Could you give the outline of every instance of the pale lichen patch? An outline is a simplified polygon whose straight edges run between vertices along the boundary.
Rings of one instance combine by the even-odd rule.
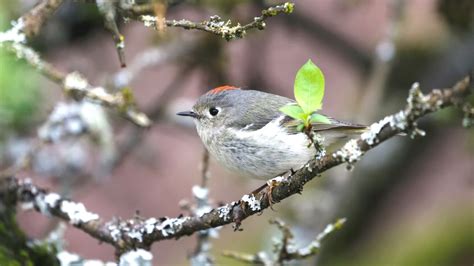
[[[371,146],[375,144],[379,143],[378,135],[379,135],[381,131],[384,127],[389,126],[394,129],[399,129],[397,130],[403,131],[407,130],[409,126],[407,118],[405,111],[401,111],[393,115],[388,116],[377,122],[371,125],[368,130],[361,134],[361,139],[365,141],[369,145]]]
[[[334,159],[335,158],[339,158],[344,162],[348,162],[350,168],[354,163],[358,161],[363,154],[363,152],[358,145],[357,141],[358,140],[354,139],[349,141],[341,148],[341,149],[333,154]]]
[[[0,46],[3,42],[24,43],[26,42],[26,37],[24,33],[22,31],[24,27],[24,23],[22,18],[20,18],[16,21],[12,21],[12,27],[8,30],[4,32],[0,32]]]
[[[135,249],[137,250],[132,250],[127,252],[122,255],[121,256],[119,262],[119,266],[130,266],[134,265],[147,266],[151,266],[153,257],[152,253],[143,249]]]
[[[153,232],[158,221],[156,218],[150,218],[145,221],[145,223],[144,228],[146,233],[149,234],[153,233]]]
[[[87,89],[89,86],[88,82],[80,73],[76,72],[72,72],[68,74],[67,74],[64,80],[64,84],[63,84],[66,91],[75,90],[83,91]]]
[[[61,251],[56,254],[56,257],[60,263],[60,265],[72,265],[79,262],[80,264],[81,258],[76,254],[75,254],[65,251]]]
[[[325,140],[325,138],[323,135],[319,134],[314,134],[313,139],[313,144],[317,151],[315,157],[317,160],[321,160],[326,154],[326,149],[325,149],[323,144]]]
[[[86,266],[117,266],[117,264],[113,262],[105,262],[98,260],[87,260],[74,253],[71,253],[65,250],[62,250],[56,254],[56,258],[58,259],[60,265],[71,266],[69,265]]]
[[[35,197],[34,200],[34,206],[36,206],[41,213],[48,215],[50,215],[50,210],[56,207],[60,198],[59,194],[54,193],[50,193],[45,195],[44,194],[40,194]]]
[[[57,203],[60,199],[61,198],[59,194],[55,193],[48,193],[44,198],[45,203],[46,203],[49,208],[54,208],[57,204]]]
[[[49,209],[45,201],[44,200],[44,195],[39,195],[35,197],[35,201],[34,205],[37,207],[40,212],[46,215],[50,215]]]
[[[121,237],[121,231],[118,226],[114,224],[109,224],[111,225],[107,226],[107,230],[109,231],[111,236],[114,240],[114,241],[118,241]]]
[[[98,215],[94,213],[88,212],[85,207],[82,203],[77,203],[65,200],[61,202],[60,210],[67,215],[70,221],[70,223],[75,225],[90,222],[90,221],[99,219]]]
[[[165,237],[170,236],[176,234],[177,231],[181,230],[183,223],[190,217],[186,217],[184,218],[169,218],[156,225],[155,228],[160,231],[163,236]]]
[[[272,182],[272,183],[274,182],[279,184],[280,183],[288,181],[286,180],[288,179],[284,176],[279,176],[275,177],[271,179],[268,181],[266,182]]]
[[[311,164],[311,161],[307,163],[303,166],[310,172],[313,172],[313,168]]]
[[[155,16],[147,15],[142,15],[140,18],[142,22],[143,22],[145,27],[155,27],[155,26],[157,22],[157,18]]]
[[[232,204],[228,204],[221,207],[217,208],[218,216],[225,221],[229,221],[230,219],[230,214],[235,203],[235,202],[230,203]]]
[[[203,187],[196,185],[192,187],[192,192],[195,198],[201,200],[207,199],[209,192],[208,188]]]
[[[409,125],[408,123],[407,116],[405,112],[406,111],[399,111],[399,112],[389,117],[391,118],[389,122],[390,122],[390,126],[393,128],[396,128],[402,130],[402,131],[407,129]]]
[[[260,211],[261,209],[261,204],[260,200],[256,199],[254,195],[252,194],[248,195],[248,193],[241,198],[241,201],[247,204],[252,211]]]
[[[385,126],[390,122],[391,118],[389,115],[388,117],[386,117],[380,121],[373,124],[368,128],[368,130],[361,134],[361,139],[365,141],[368,145],[373,145],[377,143],[378,143],[378,141],[377,137],[380,132],[384,126]]]
[[[127,234],[130,238],[138,240],[140,242],[144,241],[143,240],[143,236],[142,232],[141,232],[137,230],[134,229],[130,230]]]

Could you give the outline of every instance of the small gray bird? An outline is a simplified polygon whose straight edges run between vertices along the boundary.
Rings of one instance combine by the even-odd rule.
[[[199,135],[205,146],[213,157],[225,167],[243,176],[260,179],[270,179],[289,171],[299,169],[316,156],[317,150],[310,143],[308,136],[296,128],[301,122],[283,114],[279,109],[286,104],[296,102],[288,98],[255,90],[244,90],[230,86],[222,86],[212,90],[201,96],[191,110],[177,113],[181,116],[189,116],[193,118]],[[366,130],[366,126],[351,124],[329,118],[331,124],[317,123],[312,123],[312,131],[323,138],[322,144],[329,152],[350,139],[355,137]]]

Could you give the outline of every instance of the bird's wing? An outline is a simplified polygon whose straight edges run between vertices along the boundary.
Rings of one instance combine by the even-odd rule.
[[[282,126],[288,127],[288,133],[298,133],[297,127],[301,122],[283,114],[279,109],[289,103],[294,103],[295,101],[288,98],[259,91],[245,90],[241,90],[239,93],[239,98],[233,98],[233,101],[238,103],[233,106],[237,112],[230,118],[228,126],[242,130],[256,130],[260,129],[272,121],[281,117],[283,117],[280,122]],[[316,132],[331,130],[337,131],[338,130],[360,132],[366,128],[366,126],[343,122],[326,116],[331,122],[330,124],[318,123],[312,123],[313,129]],[[231,92],[227,96],[232,97]]]
[[[317,122],[311,122],[313,132],[319,132],[331,130],[336,131],[343,131],[350,132],[355,134],[364,132],[368,126],[357,124],[355,124],[338,120],[325,115],[329,119],[331,123],[330,124]],[[297,133],[299,132],[297,128],[301,123],[301,122],[290,117],[286,116],[282,123],[288,129],[290,133]]]
[[[259,91],[242,90],[240,99],[246,102],[234,107],[239,111],[235,119],[231,120],[229,126],[232,127],[245,130],[256,130],[260,129],[275,119],[276,119],[284,114],[278,110],[283,106],[294,101],[285,97],[274,95]]]
[[[326,116],[330,120],[331,124],[321,123],[312,123],[312,129],[314,133],[318,134],[323,137],[322,145],[324,146],[327,152],[331,153],[340,148],[345,143],[350,139],[356,138],[359,134],[361,134],[368,129],[365,125],[354,124],[337,120]],[[298,126],[302,123],[296,120],[289,117],[286,117],[283,122],[284,126],[288,129],[288,132],[295,134],[300,133]]]

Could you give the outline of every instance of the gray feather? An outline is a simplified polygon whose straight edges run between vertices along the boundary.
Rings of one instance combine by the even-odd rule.
[[[273,120],[283,115],[279,109],[289,103],[294,103],[294,100],[282,96],[254,90],[244,90],[236,89],[232,90],[223,91],[217,94],[206,94],[201,97],[196,105],[198,110],[200,105],[208,107],[212,105],[218,106],[224,109],[224,114],[222,119],[225,119],[225,124],[229,127],[237,129],[256,130],[260,129]],[[353,130],[358,133],[365,129],[367,126],[340,121],[328,116],[332,124],[312,123],[314,132],[339,129]],[[286,115],[281,124],[288,128],[288,133],[300,133],[295,129],[300,122]]]
[[[218,94],[207,94],[201,97],[196,105],[202,105],[206,106],[211,103],[226,109],[232,109],[232,112],[227,112],[225,117],[227,126],[239,129],[245,128],[249,130],[258,130],[274,119],[282,115],[282,113],[278,110],[283,106],[294,101],[285,97],[254,90],[226,90],[228,91],[223,91]]]

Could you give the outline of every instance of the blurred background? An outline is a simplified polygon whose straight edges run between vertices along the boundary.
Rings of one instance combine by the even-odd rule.
[[[189,108],[197,97],[211,88],[226,84],[265,91],[292,97],[295,72],[305,62],[311,58],[323,71],[327,80],[323,113],[345,120],[370,124],[404,107],[410,85],[418,80],[423,91],[450,86],[473,70],[474,62],[474,0],[319,0],[297,0],[293,14],[270,18],[264,31],[250,30],[245,38],[229,42],[208,33],[172,28],[156,31],[138,22],[119,19],[119,28],[125,39],[125,55],[128,68],[121,69],[111,34],[104,27],[104,21],[96,5],[67,0],[32,42],[32,46],[48,61],[64,71],[79,71],[94,85],[103,86],[112,92],[125,88],[133,91],[139,108],[149,114],[154,122],[150,129],[140,129],[111,111],[94,105],[73,103],[62,93],[61,88],[6,52],[0,50],[0,170],[15,169],[16,177],[31,177],[35,183],[84,203],[90,211],[98,213],[107,221],[115,217],[129,218],[138,213],[146,217],[176,216],[186,212],[178,206],[183,199],[193,200],[191,187],[201,182],[199,167],[204,149],[191,121],[173,115]],[[243,232],[234,232],[230,226],[225,226],[217,239],[212,239],[212,252],[218,264],[237,263],[220,255],[223,249],[253,253],[263,250],[271,251],[272,239],[280,233],[268,223],[269,218],[280,217],[295,231],[299,245],[306,245],[329,223],[342,216],[348,219],[343,229],[328,237],[319,256],[299,264],[342,265],[473,265],[474,258],[474,132],[461,127],[462,113],[448,108],[420,121],[420,127],[428,132],[426,137],[414,140],[404,137],[394,138],[366,154],[351,172],[340,166],[330,170],[308,184],[301,195],[294,196],[274,206],[275,211],[268,210],[243,222]],[[169,19],[203,20],[214,14],[240,22],[252,21],[266,6],[280,3],[273,1],[245,1],[191,0],[163,2],[163,14]],[[243,179],[225,171],[211,159],[210,196],[215,204],[232,201],[262,185],[261,181]],[[65,235],[67,250],[87,258],[114,260],[114,249],[69,226]],[[156,264],[188,264],[187,257],[195,248],[196,236],[154,243],[152,250]],[[57,222],[38,213],[19,211],[18,218],[22,229],[32,238],[44,238]],[[11,20],[17,18],[36,4],[34,0],[0,1],[0,30],[9,29]],[[64,137],[54,122],[54,115],[71,118],[69,126],[82,134]],[[44,134],[56,141],[44,143]]]

